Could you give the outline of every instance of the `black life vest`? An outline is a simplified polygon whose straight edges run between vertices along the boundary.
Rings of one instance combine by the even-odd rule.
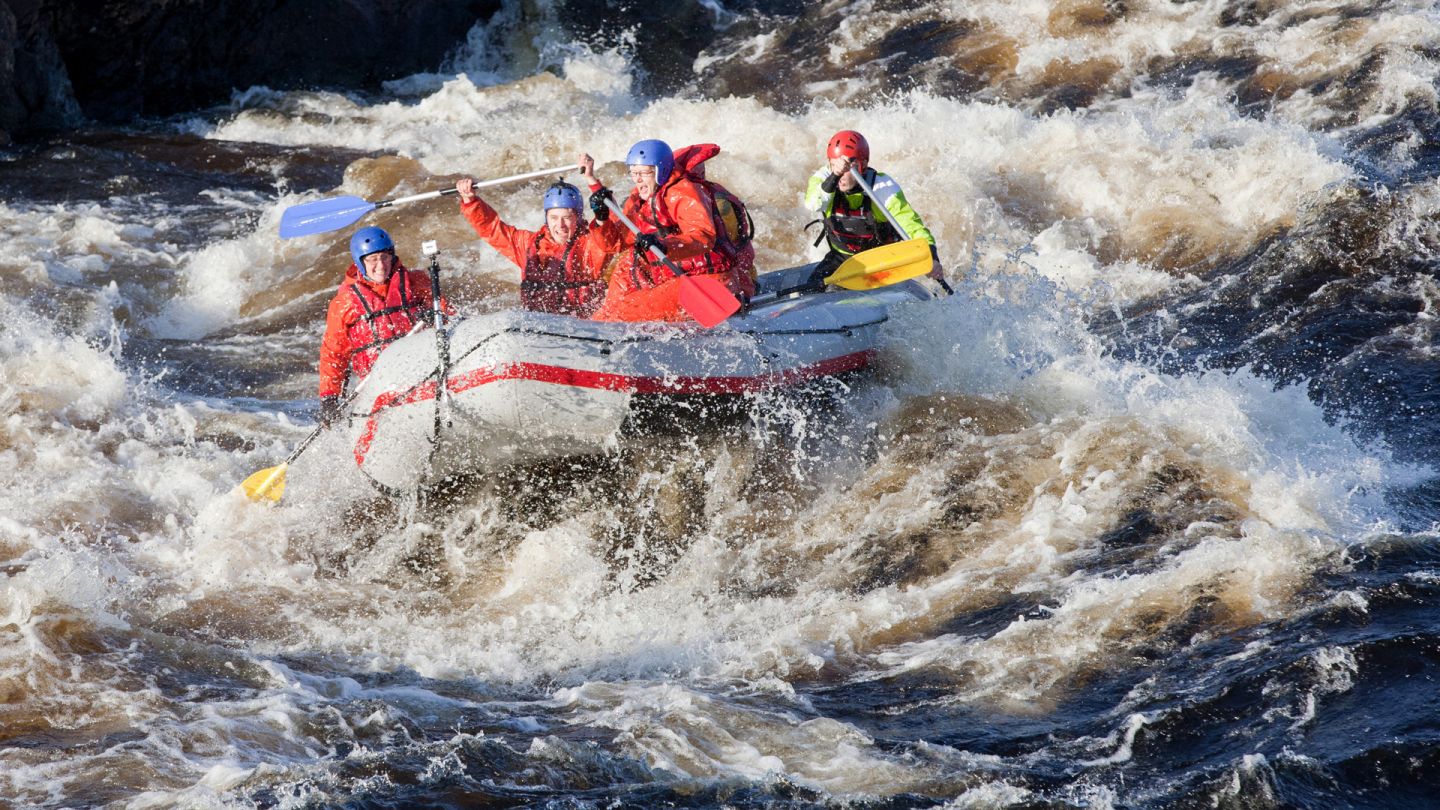
[[[528,309],[551,313],[586,317],[598,307],[605,294],[606,284],[604,277],[587,278],[588,272],[581,265],[584,260],[583,252],[574,250],[586,236],[589,230],[582,230],[567,246],[560,257],[541,258],[539,249],[545,231],[537,232],[528,249],[521,285],[522,305]]]
[[[814,240],[817,246],[822,239],[827,239],[832,249],[842,254],[855,254],[871,248],[902,241],[901,237],[885,218],[877,220],[868,196],[861,192],[859,206],[852,209],[849,204],[849,195],[837,189],[832,196],[831,210],[821,221],[824,232]],[[867,168],[864,173],[866,181],[873,187],[877,176],[875,170]]]

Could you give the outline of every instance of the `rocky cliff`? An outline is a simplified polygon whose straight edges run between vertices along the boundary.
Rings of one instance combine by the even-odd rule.
[[[501,0],[84,0],[0,0],[0,140],[76,125],[86,119],[102,122],[124,121],[141,115],[163,115],[222,102],[233,89],[262,84],[277,88],[373,89],[383,81],[437,68],[477,21],[490,18]]]

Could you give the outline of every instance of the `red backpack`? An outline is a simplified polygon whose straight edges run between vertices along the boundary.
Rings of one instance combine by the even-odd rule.
[[[684,147],[674,152],[675,170],[679,171],[688,179],[708,192],[712,201],[712,214],[730,244],[726,247],[733,253],[738,252],[754,239],[754,224],[743,201],[723,186],[705,178],[704,162],[718,154],[721,148],[714,144],[697,144]]]

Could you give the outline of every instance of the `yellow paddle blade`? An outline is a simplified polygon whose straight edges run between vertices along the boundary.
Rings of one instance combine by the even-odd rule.
[[[288,464],[282,464],[275,467],[264,469],[250,476],[242,482],[242,487],[247,497],[253,501],[260,501],[266,499],[277,503],[283,495],[285,487],[285,477]]]
[[[897,283],[926,274],[932,269],[932,258],[928,241],[918,238],[870,249],[852,256],[839,266],[836,271],[824,279],[826,284],[834,284],[850,290],[866,290]]]

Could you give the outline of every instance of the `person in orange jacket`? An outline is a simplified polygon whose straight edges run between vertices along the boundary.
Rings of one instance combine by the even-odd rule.
[[[586,224],[583,215],[584,203],[578,188],[560,181],[549,188],[543,198],[546,226],[538,231],[521,229],[502,221],[496,211],[474,192],[474,179],[466,178],[456,182],[462,214],[485,241],[521,269],[521,299],[523,307],[549,313],[588,317],[598,308],[605,293],[606,278],[605,270],[611,256],[622,248],[619,226],[599,227]],[[577,160],[585,177],[593,182],[593,159],[588,155],[580,155]]]
[[[738,296],[754,295],[754,281],[720,240],[721,224],[716,222],[713,203],[707,192],[689,179],[684,172],[676,171],[674,154],[666,142],[651,139],[638,142],[629,151],[626,161],[634,189],[621,208],[642,232],[638,237],[626,230],[622,235],[624,252],[610,278],[605,300],[592,318],[608,321],[684,320],[688,318],[679,305],[679,277],[650,253],[650,246],[658,246],[685,275],[713,275]],[[591,207],[599,219],[608,190],[602,188],[592,194]]]
[[[320,423],[328,427],[341,415],[343,394],[350,377],[364,378],[385,346],[421,325],[429,322],[433,312],[430,280],[424,272],[407,270],[396,256],[393,241],[387,232],[377,226],[359,229],[351,238],[350,249],[353,262],[348,268],[328,307],[325,333],[321,345],[319,360]]]

